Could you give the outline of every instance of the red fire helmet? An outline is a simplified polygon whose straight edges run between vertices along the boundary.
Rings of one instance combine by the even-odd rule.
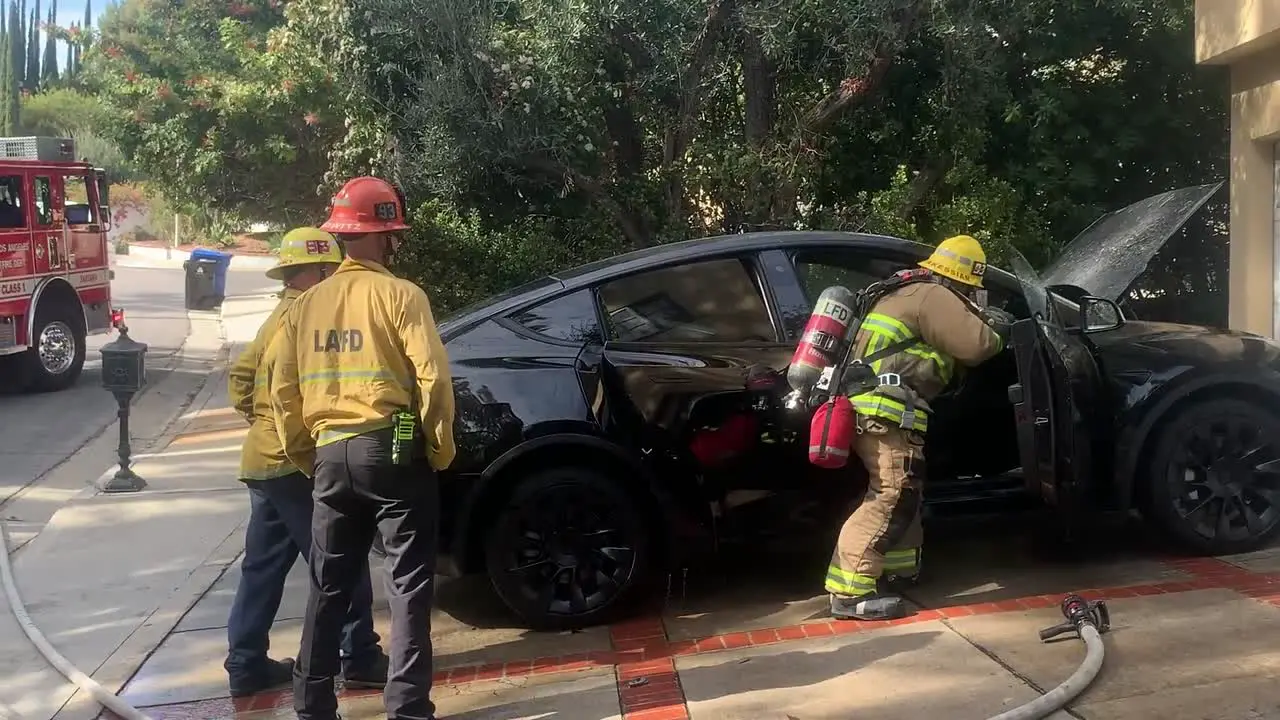
[[[332,199],[329,218],[320,227],[327,232],[338,234],[359,234],[400,231],[410,229],[405,222],[403,197],[393,185],[379,178],[364,176],[349,180]]]

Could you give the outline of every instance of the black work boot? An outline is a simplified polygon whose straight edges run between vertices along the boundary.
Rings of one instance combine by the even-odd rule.
[[[864,620],[869,621],[898,619],[908,616],[908,608],[903,599],[895,595],[886,594],[877,591],[858,597],[831,595],[831,613],[834,618],[842,620]]]
[[[290,657],[280,660],[269,660],[251,672],[237,674],[229,678],[230,695],[234,698],[245,697],[268,691],[291,687],[294,662]]]
[[[920,573],[918,570],[910,574],[897,574],[889,573],[883,576],[883,581],[889,588],[900,589],[907,589],[915,587],[920,583]]]
[[[344,665],[341,679],[344,686],[348,688],[365,688],[380,689],[386,685],[389,669],[389,659],[384,653],[379,652],[368,661],[355,665]]]

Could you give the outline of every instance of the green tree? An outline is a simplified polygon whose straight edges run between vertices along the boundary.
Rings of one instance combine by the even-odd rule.
[[[3,69],[4,97],[3,104],[3,126],[4,134],[10,136],[16,135],[19,127],[20,113],[20,96],[19,85],[15,70],[19,66],[14,51],[17,40],[21,35],[21,25],[18,5],[16,0],[12,0],[5,24],[4,40]]]
[[[56,85],[60,79],[60,74],[58,64],[57,48],[58,30],[56,23],[56,0],[54,0],[50,9],[48,19],[45,26],[47,35],[43,58],[43,70],[41,76],[41,82],[43,86],[50,87]]]
[[[319,57],[333,66],[349,128],[333,155],[335,173],[376,170],[402,183],[414,201],[435,198],[414,247],[483,246],[487,236],[511,239],[489,267],[505,280],[544,269],[548,243],[580,248],[579,258],[700,234],[767,228],[827,227],[881,231],[929,241],[963,230],[986,239],[996,258],[1010,245],[1041,261],[1100,212],[1184,179],[1204,180],[1223,170],[1223,77],[1197,72],[1191,57],[1191,0],[1118,0],[1108,3],[917,0],[707,1],[617,4],[524,0],[441,0],[426,6],[406,0],[293,0],[278,43],[299,58]],[[428,267],[420,277],[435,286],[450,277]],[[611,245],[586,241],[602,235],[624,239]]]
[[[10,28],[10,32],[13,36],[13,44],[12,55],[15,65],[14,71],[16,79],[20,86],[25,86],[26,80],[26,46],[28,38],[28,30],[26,24],[27,13],[26,8],[26,0],[21,0],[19,7],[19,21],[18,26]]]
[[[328,163],[327,149],[344,133],[343,116],[330,110],[333,87],[323,75],[304,77],[285,67],[287,60],[273,50],[268,31],[284,23],[283,9],[277,4],[233,4],[229,18],[226,3],[196,0],[178,4],[160,0],[126,0],[105,10],[95,40],[85,52],[83,81],[111,110],[113,119],[103,130],[147,176],[166,189],[166,197],[192,215],[202,215],[209,223],[228,224],[227,217],[285,223],[313,222],[328,202],[319,191]]]
[[[79,132],[95,130],[103,127],[110,122],[112,116],[109,110],[93,95],[66,88],[57,88],[24,98],[22,105],[22,127],[25,132],[35,135],[66,136]]]
[[[12,43],[9,25],[8,13],[0,13],[0,50],[4,50],[4,56],[0,60],[0,83],[11,80],[16,84],[16,80],[12,78],[11,51]],[[0,118],[7,119],[10,103],[10,95],[6,90],[0,97]]]
[[[38,17],[40,0],[36,0],[36,6],[32,10],[27,28],[28,36],[26,62],[24,86],[31,92],[36,92],[39,88],[40,68],[39,22]]]
[[[15,87],[20,87],[25,76],[25,28],[22,22],[21,10],[15,0],[12,7],[6,11],[7,60],[13,68]]]

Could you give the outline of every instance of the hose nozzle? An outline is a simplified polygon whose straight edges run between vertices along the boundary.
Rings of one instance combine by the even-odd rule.
[[[1081,597],[1073,594],[1065,597],[1062,602],[1061,609],[1066,622],[1041,630],[1039,634],[1041,640],[1046,641],[1063,634],[1075,631],[1078,635],[1083,626],[1087,624],[1096,628],[1100,634],[1109,631],[1110,621],[1109,613],[1104,600],[1088,601]]]

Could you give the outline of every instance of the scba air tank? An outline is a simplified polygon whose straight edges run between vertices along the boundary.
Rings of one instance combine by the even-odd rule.
[[[852,339],[846,337],[847,331],[854,318],[855,295],[844,286],[831,286],[822,292],[808,321],[788,369],[787,380],[792,389],[807,395],[818,381],[826,368],[834,366],[843,359],[846,343]]]

